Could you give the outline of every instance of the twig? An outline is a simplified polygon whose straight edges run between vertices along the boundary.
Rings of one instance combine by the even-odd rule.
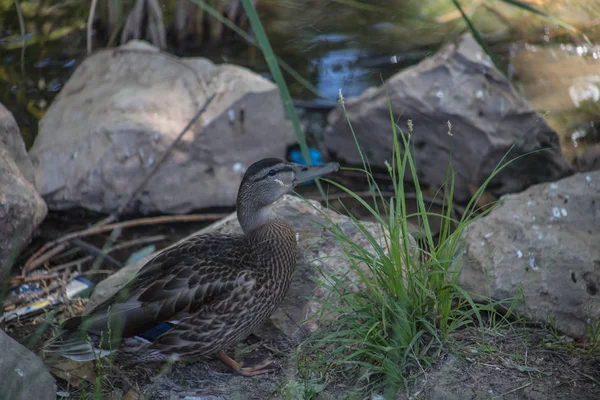
[[[156,236],[142,237],[144,238],[133,239],[128,241],[122,242],[112,247],[109,251],[109,253],[118,250],[138,245],[142,244],[146,244],[158,242],[165,240],[167,237],[164,235],[154,235]]]
[[[58,272],[84,263],[93,260],[94,257],[90,255],[83,257],[70,262],[59,265],[50,269],[49,272]]]
[[[53,241],[47,243],[28,259],[22,271],[22,276],[26,275],[28,271],[40,265],[50,258],[49,253],[58,254],[56,250],[62,246],[61,251],[66,247],[65,243],[81,237],[85,237],[112,230],[116,228],[128,228],[132,227],[166,223],[189,222],[209,221],[221,219],[229,215],[225,213],[214,213],[212,214],[203,214],[181,215],[155,217],[132,220],[100,226],[96,225],[81,231],[71,233]],[[44,254],[46,250],[58,245],[59,246]]]
[[[77,248],[72,248],[70,249],[65,251],[59,254],[55,257],[53,257],[53,262],[58,262],[63,259],[75,256],[79,253],[81,249]]]
[[[90,12],[87,23],[87,34],[86,32],[87,39],[87,55],[89,56],[92,52],[92,41],[93,21],[95,16],[95,12],[97,4],[97,0],[92,0],[91,6],[90,8]]]
[[[91,270],[95,271],[99,269],[102,264],[104,260],[105,255],[108,254],[109,249],[113,246],[115,242],[121,234],[123,228],[117,227],[111,232],[102,249],[100,254],[97,256],[92,265]]]
[[[122,249],[138,245],[158,242],[166,239],[166,235],[158,235],[150,237],[135,239],[117,244],[109,249],[108,253]],[[94,257],[89,255],[73,261],[56,266],[50,269],[49,272],[56,272],[73,267],[86,262],[93,260]]]
[[[53,274],[37,275],[29,277],[18,276],[11,279],[10,284],[12,286],[24,283],[45,280],[54,280],[61,276],[56,273]],[[74,277],[81,275],[106,274],[111,274],[115,272],[114,270],[96,270],[94,271],[86,271],[74,274]]]
[[[114,273],[116,271],[112,270],[96,270],[92,271],[88,271],[80,272],[79,275],[88,275],[103,274],[110,275]]]
[[[523,389],[529,386],[534,382],[530,381],[529,382],[523,385],[513,389],[509,391],[504,393],[497,396],[494,396],[493,399],[499,399],[503,398],[507,395]]]
[[[100,226],[108,224],[116,221],[117,219],[117,215],[116,213],[108,216],[94,224],[93,226]]]
[[[101,257],[106,261],[110,263],[119,268],[123,268],[123,264],[109,255],[101,249],[95,246],[80,239],[74,239],[73,242],[75,245],[83,249],[89,253],[96,256]]]
[[[198,111],[176,138],[169,146],[158,161],[153,167],[143,180],[131,193],[117,211],[117,217],[122,214],[129,204],[146,184],[158,169],[162,163],[163,163],[174,147],[181,139],[184,135],[199,119],[206,110],[214,98],[216,94],[213,93],[206,101],[204,105]]]
[[[31,282],[50,279],[54,279],[59,275],[53,274],[51,275],[37,275],[29,277],[22,276],[18,276],[10,280],[10,284],[11,286],[23,283]],[[1,280],[0,283],[2,283]]]
[[[23,43],[20,62],[21,62],[21,72],[22,76],[25,76],[25,53],[27,44],[27,40],[26,35],[25,26],[20,0],[15,0],[15,5],[20,28],[20,32],[22,37]]]
[[[44,254],[43,254],[44,253],[39,251],[35,253],[32,257],[42,254],[40,257],[36,259],[35,267],[42,265],[44,262],[48,261],[53,257],[61,252],[67,248],[67,244],[62,244]],[[22,273],[22,277],[26,275]]]
[[[68,247],[68,243],[63,243],[59,245],[53,249],[44,254],[44,251],[53,246],[45,246],[49,243],[43,246],[29,258],[24,268],[23,269],[22,276],[26,276],[25,275],[26,268],[30,269],[35,268],[47,261],[48,261],[57,254],[67,249]],[[111,222],[110,219],[113,216],[109,216],[109,217],[102,220],[92,226],[92,227],[96,227]],[[35,265],[27,267],[27,263],[31,262],[31,261],[35,259]]]

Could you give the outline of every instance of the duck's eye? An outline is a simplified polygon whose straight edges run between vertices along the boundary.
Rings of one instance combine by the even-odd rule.
[[[275,170],[270,170],[268,173],[269,176],[272,176],[276,175],[277,171]]]

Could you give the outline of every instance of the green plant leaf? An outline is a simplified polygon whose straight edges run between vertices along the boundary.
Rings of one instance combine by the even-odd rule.
[[[464,11],[458,0],[451,0],[457,9],[459,11],[469,30],[472,34],[477,43],[481,46],[484,51],[490,58],[492,62],[500,72],[501,70],[500,65],[495,57],[469,18]]]

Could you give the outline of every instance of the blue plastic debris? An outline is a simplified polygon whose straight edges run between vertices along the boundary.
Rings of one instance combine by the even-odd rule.
[[[14,305],[5,306],[3,303],[3,314],[0,308],[0,322],[5,321],[9,321],[44,309],[50,306],[63,302],[64,300],[61,292],[57,291],[47,294],[41,287],[39,283],[24,283],[10,291],[9,294],[13,299],[23,299],[24,303],[18,305]],[[66,299],[72,299],[87,289],[93,286],[93,282],[80,275],[67,284],[65,289]]]
[[[313,148],[309,148],[309,155],[310,161],[312,165],[322,165],[322,156],[318,149]],[[302,154],[301,150],[297,149],[290,152],[290,157],[292,162],[304,165],[308,165],[304,158]],[[314,183],[314,179],[300,184],[303,185],[308,185]]]

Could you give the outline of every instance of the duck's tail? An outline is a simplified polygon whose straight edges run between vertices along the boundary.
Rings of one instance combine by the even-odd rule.
[[[91,361],[105,357],[111,354],[113,350],[106,350],[94,345],[92,338],[88,337],[81,337],[78,332],[74,333],[68,333],[56,340],[46,344],[42,351],[48,356],[57,355],[79,362]]]
[[[57,337],[47,341],[42,350],[46,357],[61,356],[79,362],[89,361],[105,357],[111,354],[112,350],[100,347],[101,339],[99,336],[77,329],[81,322],[81,317],[76,317],[67,321],[63,327],[63,331]]]
[[[82,317],[74,317],[64,323],[62,332],[55,338],[48,341],[42,350],[46,357],[61,356],[79,362],[91,361],[112,355],[118,360],[124,362],[136,362],[144,360],[163,360],[167,357],[155,351],[149,353],[146,351],[157,337],[174,327],[180,321],[170,321],[161,323],[145,331],[140,335],[122,338],[104,334],[107,332],[94,333],[80,329]]]

